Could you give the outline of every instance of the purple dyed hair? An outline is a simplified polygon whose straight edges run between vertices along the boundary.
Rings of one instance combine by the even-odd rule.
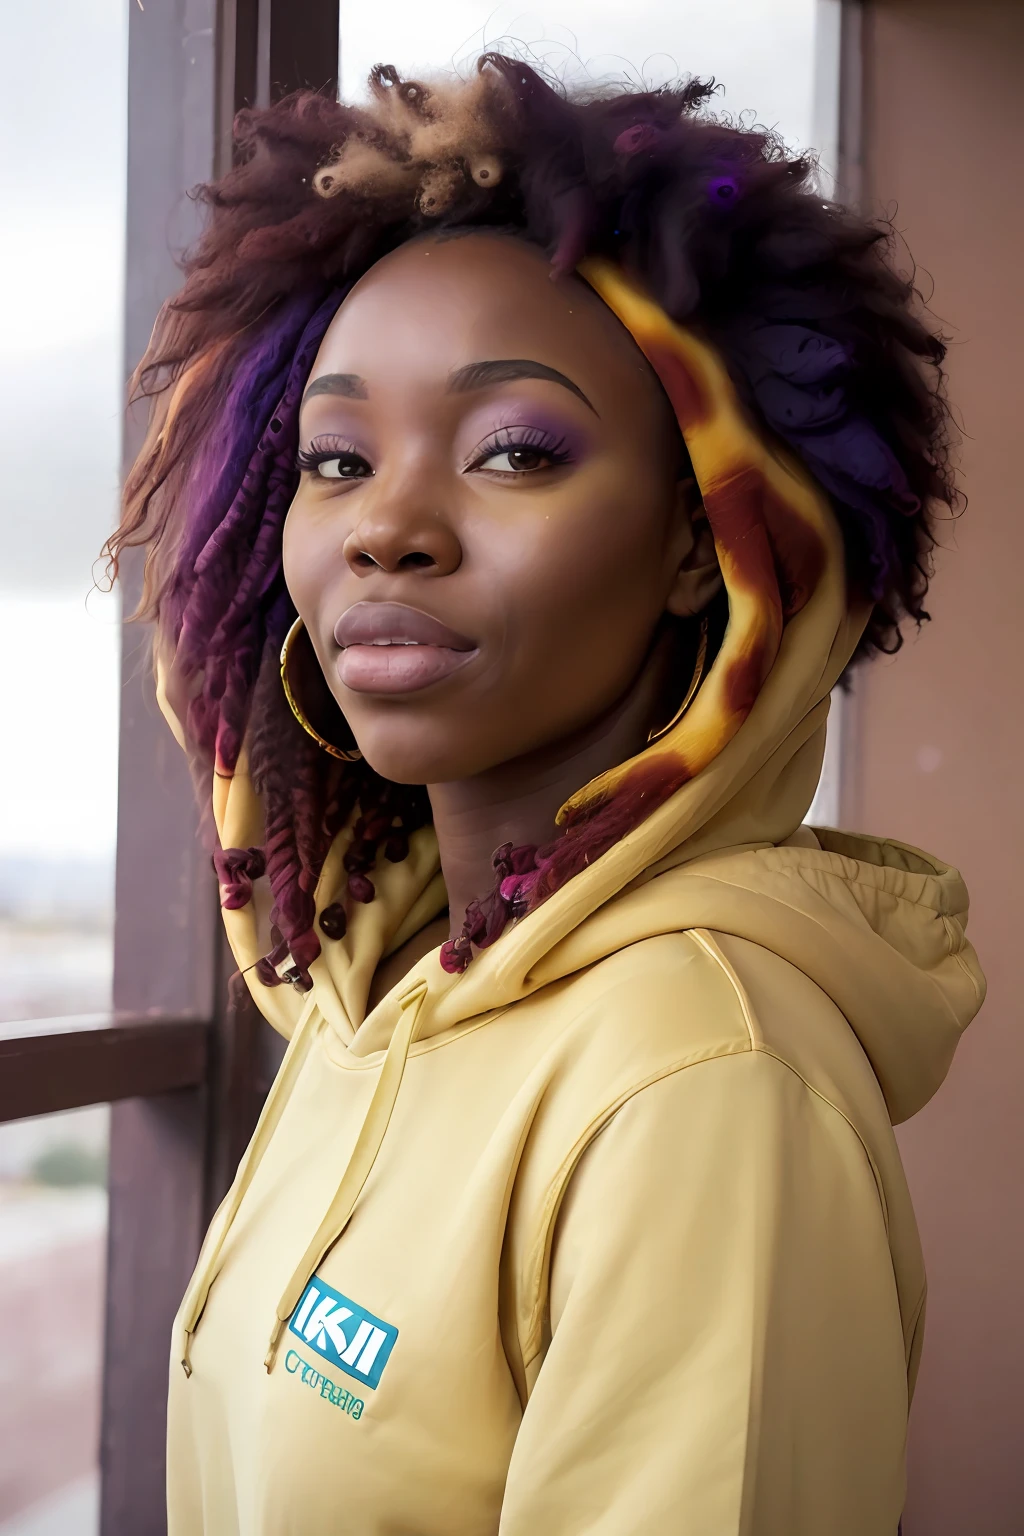
[[[320,341],[348,287],[380,256],[427,229],[500,228],[547,249],[555,271],[570,271],[585,254],[602,255],[633,271],[670,316],[703,332],[721,354],[762,429],[795,449],[831,497],[844,532],[850,584],[875,602],[860,654],[898,647],[901,618],[925,619],[933,505],[956,506],[941,370],[944,345],[924,321],[912,283],[888,264],[889,231],[822,199],[809,182],[810,168],[767,134],[718,122],[707,110],[711,87],[696,81],[654,93],[617,87],[574,97],[514,58],[485,54],[474,81],[425,87],[381,66],[371,74],[371,105],[357,109],[308,92],[237,119],[235,169],[198,193],[211,212],[204,234],[185,264],[185,288],[163,311],[133,385],[154,402],[150,433],[127,484],[123,523],[108,546],[114,570],[122,548],[140,543],[149,549],[141,614],[156,619],[171,701],[179,708],[205,804],[213,774],[233,772],[243,748],[266,815],[263,845],[214,853],[226,906],[243,905],[264,873],[273,892],[272,949],[258,967],[262,981],[310,986],[309,965],[319,951],[313,893],[328,850],[339,829],[356,817],[346,855],[347,901],[371,899],[375,859],[404,857],[410,835],[430,814],[424,790],[386,783],[363,764],[341,765],[320,752],[289,713],[278,679],[277,653],[295,612],[281,574],[281,530],[296,484],[297,406]],[[470,907],[460,936],[442,959],[453,970],[615,841],[652,807],[642,796],[608,800],[546,849],[498,849],[493,892]],[[321,932],[333,939],[345,932],[345,901],[334,899],[320,917]]]

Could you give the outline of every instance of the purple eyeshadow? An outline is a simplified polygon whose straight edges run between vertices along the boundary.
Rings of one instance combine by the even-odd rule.
[[[495,440],[499,440],[502,447],[516,440],[534,448],[556,451],[567,461],[577,461],[586,456],[592,444],[592,435],[563,414],[532,402],[505,404],[494,419],[492,427],[479,435],[471,454],[474,458]],[[517,432],[523,435],[516,439]]]

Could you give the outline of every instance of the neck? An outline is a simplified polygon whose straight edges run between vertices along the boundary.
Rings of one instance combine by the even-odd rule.
[[[451,938],[459,935],[468,903],[488,894],[494,886],[493,852],[503,844],[539,846],[557,837],[556,814],[570,796],[599,774],[637,754],[644,747],[658,698],[661,668],[653,655],[628,694],[595,722],[570,736],[465,780],[428,785],[441,865],[449,896]]]

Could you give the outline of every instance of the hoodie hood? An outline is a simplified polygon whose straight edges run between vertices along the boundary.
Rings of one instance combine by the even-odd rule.
[[[781,845],[724,850],[697,858],[669,858],[604,911],[586,922],[537,965],[532,979],[541,986],[566,969],[580,969],[589,950],[604,951],[615,930],[619,947],[659,933],[700,928],[745,939],[771,951],[807,975],[844,1014],[874,1069],[893,1124],[911,1117],[930,1099],[944,1079],[961,1034],[983,1002],[985,981],[966,936],[967,892],[958,871],[905,844],[803,826]]]

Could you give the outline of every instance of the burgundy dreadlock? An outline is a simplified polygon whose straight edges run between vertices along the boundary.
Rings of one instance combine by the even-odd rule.
[[[422,86],[381,65],[371,74],[371,105],[358,109],[306,91],[236,119],[236,167],[195,194],[210,210],[205,232],[186,259],[183,291],[164,308],[132,388],[154,402],[150,433],[126,486],[124,520],[108,545],[113,571],[124,547],[149,547],[141,616],[157,619],[158,643],[206,803],[213,774],[234,772],[243,744],[266,818],[262,846],[214,853],[226,907],[244,905],[264,873],[273,892],[272,950],[257,966],[261,982],[310,986],[309,966],[318,953],[314,890],[333,838],[356,817],[344,858],[348,900],[371,901],[376,860],[404,858],[411,833],[431,819],[425,790],[385,782],[364,763],[340,764],[322,753],[292,718],[280,687],[277,655],[295,613],[281,573],[281,529],[297,483],[298,404],[321,339],[349,287],[376,259],[422,232],[501,227],[549,251],[555,271],[570,272],[585,255],[604,255],[635,274],[670,317],[699,329],[723,356],[745,401],[764,426],[799,454],[831,498],[845,537],[850,585],[875,602],[859,654],[899,648],[901,618],[925,619],[934,505],[956,506],[941,369],[945,347],[919,316],[913,283],[887,265],[888,231],[820,198],[807,160],[790,158],[773,135],[720,123],[706,110],[712,87],[697,81],[653,92],[621,87],[569,93],[513,58],[488,54],[471,80]],[[460,938],[443,948],[442,963],[452,970],[618,839],[641,813],[612,799],[547,849],[498,849],[493,892],[469,908]],[[336,899],[320,913],[319,930],[330,939],[345,933],[345,905]]]

